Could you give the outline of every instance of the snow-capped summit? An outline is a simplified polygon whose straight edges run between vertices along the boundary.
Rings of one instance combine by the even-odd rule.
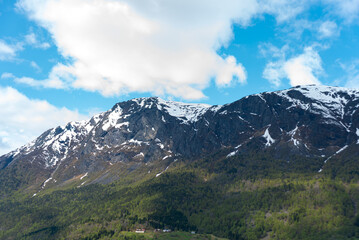
[[[213,107],[213,106],[206,104],[190,103],[186,103],[164,100],[158,97],[152,97],[148,98],[142,98],[132,99],[132,101],[136,103],[143,108],[150,108],[154,107],[158,108],[161,112],[162,110],[166,111],[169,115],[177,118],[184,123],[192,123],[197,121],[203,114],[209,110],[215,110],[218,106]]]
[[[308,85],[304,86],[299,86],[287,90],[274,92],[277,94],[287,99],[293,103],[292,107],[300,107],[304,109],[308,109],[314,112],[320,112],[325,113],[327,118],[334,118],[339,117],[343,118],[345,114],[345,108],[348,104],[350,102],[354,101],[359,98],[359,91],[354,89],[350,89],[339,87],[334,87],[319,85]]]

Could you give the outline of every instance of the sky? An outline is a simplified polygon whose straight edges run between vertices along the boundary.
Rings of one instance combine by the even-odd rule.
[[[166,0],[0,0],[0,154],[4,154],[31,141],[48,129],[68,122],[88,119],[94,114],[110,109],[115,103],[139,97],[157,96],[169,100],[219,105],[232,102],[250,94],[284,89],[299,85],[314,84],[359,88],[359,0],[184,0],[180,1]]]

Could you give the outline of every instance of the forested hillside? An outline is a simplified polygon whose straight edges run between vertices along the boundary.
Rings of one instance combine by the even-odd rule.
[[[1,239],[145,239],[145,235],[126,235],[123,231],[132,231],[140,226],[148,229],[165,228],[189,232],[194,231],[200,234],[208,234],[231,239],[359,239],[359,219],[357,212],[359,197],[358,175],[353,178],[351,174],[333,178],[331,169],[321,173],[312,173],[300,167],[289,172],[284,172],[271,163],[276,159],[263,155],[236,156],[232,158],[222,158],[218,157],[204,158],[191,163],[179,162],[171,169],[157,177],[145,177],[139,181],[135,181],[139,175],[146,175],[140,168],[121,180],[107,185],[96,184],[53,191],[49,190],[32,197],[16,194],[10,199],[2,200],[0,207]],[[204,240],[206,235],[197,235],[197,237]]]

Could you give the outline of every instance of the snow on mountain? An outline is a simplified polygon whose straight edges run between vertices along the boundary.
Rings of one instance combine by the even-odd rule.
[[[61,160],[65,159],[76,144],[79,144],[90,135],[90,133],[94,134],[99,128],[104,131],[109,131],[113,128],[118,129],[123,129],[130,133],[129,126],[131,122],[125,121],[131,114],[135,113],[131,108],[126,114],[118,103],[113,109],[96,115],[89,120],[77,122],[71,122],[64,126],[60,126],[49,130],[32,142],[24,146],[9,153],[8,155],[14,157],[20,154],[26,155],[37,150],[42,150],[41,156],[46,167],[52,167],[57,165]],[[174,117],[185,124],[196,122],[204,113],[210,109],[213,111],[220,108],[220,106],[216,106],[216,108],[206,104],[192,104],[168,101],[158,98],[150,97],[152,98],[143,98],[130,100],[136,103],[139,107],[136,112],[141,111],[141,109],[150,109],[154,107],[161,111],[167,112],[170,116]],[[130,139],[121,143],[123,145],[133,144],[133,143],[141,145],[142,141],[135,139]],[[103,150],[103,146],[95,144],[96,150]],[[165,149],[163,143],[157,144],[161,149]],[[91,140],[95,143],[94,136]]]
[[[272,145],[274,142],[275,144],[275,141],[271,136],[269,132],[269,126],[265,131],[264,135],[263,136],[266,140],[265,146],[268,147]]]
[[[334,87],[318,85],[306,85],[275,92],[274,93],[284,98],[293,103],[289,108],[301,107],[303,109],[311,111],[315,113],[324,114],[324,118],[332,119],[343,118],[345,113],[345,108],[349,101],[354,98],[359,98],[359,90],[350,89],[339,87]],[[293,91],[301,93],[304,97],[313,101],[314,102],[310,102],[305,99],[299,99],[298,96],[293,96]]]
[[[124,164],[132,162],[138,164],[156,161],[174,161],[175,156],[191,159],[223,149],[227,149],[225,157],[230,158],[255,146],[260,149],[290,148],[289,152],[306,156],[331,156],[352,143],[359,144],[359,91],[342,88],[310,85],[291,88],[283,91],[267,92],[249,96],[230,104],[219,106],[175,102],[153,97],[133,99],[126,102],[117,103],[111,110],[99,114],[86,121],[74,122],[48,130],[35,140],[24,146],[0,157],[0,169],[19,161],[35,163],[52,173],[44,179],[65,179],[72,174],[91,176],[91,172],[110,166],[120,163]],[[60,176],[60,172],[65,172]]]
[[[181,121],[186,124],[196,122],[205,112],[209,110],[215,111],[222,106],[216,106],[214,107],[210,105],[206,104],[198,104],[184,103],[172,101],[164,100],[160,98],[140,98],[131,100],[135,102],[143,108],[151,108],[154,104],[160,111],[164,110],[170,115],[177,118]],[[152,102],[147,100],[152,99]]]

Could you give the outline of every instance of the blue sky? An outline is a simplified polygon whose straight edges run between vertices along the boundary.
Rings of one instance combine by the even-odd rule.
[[[11,1],[0,0],[0,116],[0,154],[20,146],[33,139],[47,129],[74,120],[86,119],[95,113],[109,109],[117,102],[139,97],[157,96],[178,101],[207,103],[212,105],[229,103],[249,94],[283,89],[302,84],[320,84],[353,88],[359,88],[359,0],[305,0],[301,1],[283,0],[198,0],[194,1],[134,0],[26,0]]]

